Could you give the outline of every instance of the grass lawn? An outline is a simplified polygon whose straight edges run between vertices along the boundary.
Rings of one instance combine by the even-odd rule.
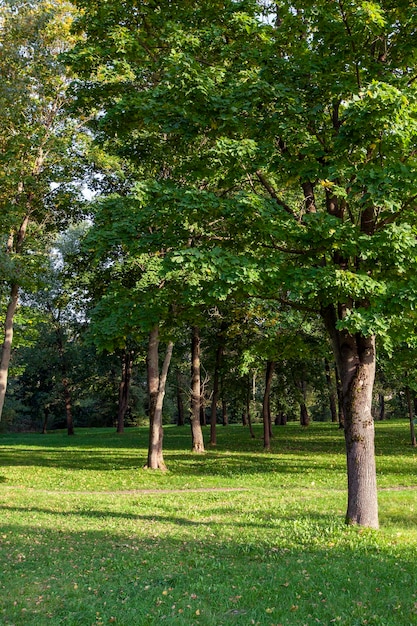
[[[141,469],[146,459],[147,429],[132,429],[120,436],[107,429],[78,430],[74,438],[60,432],[45,435],[0,435],[0,491],[1,495],[0,558],[0,624],[20,626],[85,625],[147,626],[162,623],[181,626],[264,625],[417,625],[417,451],[410,446],[406,420],[376,423],[376,442],[381,531],[373,531],[345,526],[346,485],[343,434],[333,424],[313,424],[306,430],[295,424],[276,428],[272,453],[263,453],[260,426],[254,441],[242,426],[219,427],[217,447],[200,456],[190,454],[190,428],[166,427],[165,458],[169,471],[164,474]]]

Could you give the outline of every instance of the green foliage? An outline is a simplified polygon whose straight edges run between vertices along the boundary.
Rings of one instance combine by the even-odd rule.
[[[347,303],[347,311],[338,322],[352,333],[379,334],[387,344],[395,326],[389,319],[396,315],[394,294],[400,294],[402,309],[414,307],[412,292],[407,299],[404,285],[415,272],[415,187],[416,104],[415,85],[410,69],[415,56],[406,35],[416,18],[408,6],[377,2],[355,2],[348,5],[321,3],[264,4],[260,20],[258,3],[245,2],[199,3],[178,2],[165,8],[163,24],[157,6],[152,4],[138,12],[133,4],[133,19],[126,21],[128,7],[115,1],[104,6],[79,3],[85,10],[76,27],[85,30],[88,38],[76,46],[69,59],[86,80],[77,84],[77,97],[84,110],[101,111],[94,123],[97,140],[111,153],[131,161],[140,176],[158,181],[137,187],[130,200],[117,198],[108,206],[120,237],[137,232],[139,246],[135,253],[139,260],[145,247],[162,256],[147,265],[142,284],[150,288],[165,278],[173,285],[181,283],[185,302],[208,306],[239,294],[286,298],[289,302],[319,311],[323,307]],[[300,191],[307,182],[314,192],[315,212],[305,216],[308,200]],[[125,270],[133,266],[124,260]]]

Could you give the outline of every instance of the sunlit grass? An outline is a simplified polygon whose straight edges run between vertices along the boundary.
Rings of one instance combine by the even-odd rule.
[[[114,623],[125,626],[158,624],[219,626],[223,624],[260,625],[345,624],[408,625],[417,623],[417,529],[416,452],[408,444],[407,422],[378,423],[376,444],[380,494],[380,532],[347,527],[343,523],[346,493],[343,435],[331,424],[314,424],[307,430],[293,424],[275,430],[272,453],[263,454],[260,428],[254,441],[241,426],[219,428],[218,446],[201,456],[189,454],[190,436],[188,428],[166,428],[165,459],[170,470],[164,474],[141,469],[146,457],[147,429],[129,430],[121,437],[109,430],[79,430],[73,439],[60,432],[47,435],[2,435],[0,439],[1,520],[0,543],[1,624],[18,626],[54,624],[91,625]]]

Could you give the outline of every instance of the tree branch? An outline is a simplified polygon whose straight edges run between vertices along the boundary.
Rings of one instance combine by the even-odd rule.
[[[267,190],[270,195],[287,213],[293,217],[295,216],[292,210],[289,205],[278,196],[275,190],[260,170],[256,170],[256,175],[258,179],[266,190]]]

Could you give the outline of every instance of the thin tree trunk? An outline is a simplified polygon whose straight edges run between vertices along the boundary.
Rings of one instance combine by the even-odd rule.
[[[250,397],[250,380],[248,375],[248,379],[246,389],[246,395],[245,399],[246,405],[245,413],[246,413],[249,430],[251,438],[255,439],[255,434],[254,434],[251,416]]]
[[[308,427],[310,423],[310,418],[308,412],[307,406],[306,406],[305,402],[301,402],[300,405],[300,425],[304,427]]]
[[[410,431],[411,444],[414,448],[417,446],[416,435],[415,437],[414,416],[414,409],[410,391],[410,388],[407,386],[405,390],[407,402],[409,418],[410,426]]]
[[[63,393],[67,427],[67,434],[70,436],[74,435],[74,428],[72,412],[72,404],[70,386],[68,375],[65,351],[64,347],[63,332],[58,319],[56,322],[56,331],[58,350],[61,362],[61,381],[63,389]]]
[[[120,434],[124,433],[124,420],[128,407],[130,386],[133,363],[133,350],[125,349],[122,356],[122,371],[119,389],[118,403],[117,426],[116,432]]]
[[[300,402],[300,424],[304,427],[308,427],[310,423],[310,419],[307,408],[306,403],[306,384],[304,380],[301,380],[298,385],[300,389],[302,398]]]
[[[378,529],[378,511],[375,456],[374,445],[374,423],[371,411],[376,358],[375,336],[365,337],[359,334],[354,335],[336,329],[336,313],[333,307],[328,307],[323,313],[324,320],[331,336],[341,382],[345,424],[345,434],[348,486],[348,498],[346,522]]]
[[[149,415],[150,421],[148,455],[146,467],[144,468],[166,470],[166,466],[163,457],[163,433],[162,412],[166,386],[166,381],[173,350],[173,342],[168,342],[166,353],[161,372],[159,375],[159,327],[155,326],[152,330],[149,338],[147,360],[147,369],[149,400]]]
[[[216,429],[217,423],[217,405],[219,397],[219,388],[220,370],[223,353],[223,343],[219,342],[217,347],[215,364],[213,380],[213,386],[211,408],[210,431],[210,445],[215,446],[217,443]]]
[[[69,436],[74,435],[74,428],[72,412],[72,407],[71,394],[70,390],[69,381],[66,375],[66,368],[65,368],[63,377],[62,382],[64,393],[65,408],[67,428],[67,433]]]
[[[45,406],[47,407],[44,407],[44,417],[42,427],[42,434],[47,434],[47,426],[49,414],[49,406]]]
[[[72,404],[70,386],[68,375],[68,371],[65,352],[63,335],[63,331],[58,318],[55,325],[55,329],[57,340],[58,351],[61,363],[61,382],[63,389],[63,394],[65,409],[67,428],[67,434],[70,436],[74,435],[74,428],[72,412]]]
[[[13,335],[13,323],[14,317],[18,304],[18,299],[19,289],[17,284],[13,284],[11,288],[10,298],[6,313],[4,332],[4,338],[1,355],[0,366],[0,421],[2,416],[7,388],[9,365],[10,365]]]
[[[156,406],[159,388],[159,327],[155,326],[150,333],[148,345],[147,360],[147,375],[149,402],[149,418],[150,422],[149,433],[148,458],[146,467],[152,469],[166,469],[163,459],[162,450],[162,440],[163,438],[162,425],[155,421],[156,411]]]
[[[185,423],[185,419],[184,404],[183,397],[182,380],[181,373],[178,368],[176,373],[177,395],[177,406],[178,412],[177,425],[182,427]]]
[[[0,421],[1,421],[4,405],[7,388],[8,378],[8,373],[10,364],[13,336],[13,330],[14,316],[17,310],[19,293],[19,287],[17,283],[12,283],[10,291],[10,297],[8,306],[6,312],[4,327],[4,336],[1,353],[0,366]],[[15,240],[13,233],[10,233],[7,243],[6,250],[6,254],[12,254],[14,249],[18,253],[21,251],[26,235],[29,222],[29,214],[24,216]]]
[[[270,439],[272,439],[273,438],[272,421],[271,402],[270,399],[270,392],[267,399],[267,409],[269,417],[269,421]]]
[[[325,370],[326,382],[328,390],[329,400],[329,406],[331,415],[331,419],[333,423],[337,423],[338,421],[335,392],[334,387],[332,382],[331,371],[330,365],[327,359],[325,359]]]
[[[222,424],[223,426],[227,426],[229,424],[228,411],[227,402],[223,397],[222,399]]]
[[[275,424],[281,426],[285,426],[287,423],[287,418],[286,414],[282,411],[280,411],[275,421]]]
[[[191,376],[191,420],[192,442],[192,451],[198,453],[204,453],[204,443],[201,425],[200,422],[200,407],[201,403],[200,392],[201,387],[200,376],[200,332],[198,327],[192,327]]]
[[[207,424],[206,414],[205,409],[205,401],[203,385],[201,383],[200,390],[200,423],[202,426],[206,426]]]
[[[275,362],[269,360],[267,363],[265,379],[265,386],[262,411],[263,421],[264,445],[264,450],[269,452],[271,445],[271,420],[269,400],[272,382],[275,366]]]
[[[385,398],[383,394],[381,392],[379,395],[379,420],[381,421],[385,420]]]
[[[247,427],[248,425],[248,413],[247,409],[246,402],[245,403],[242,412],[242,423],[243,427]]]

